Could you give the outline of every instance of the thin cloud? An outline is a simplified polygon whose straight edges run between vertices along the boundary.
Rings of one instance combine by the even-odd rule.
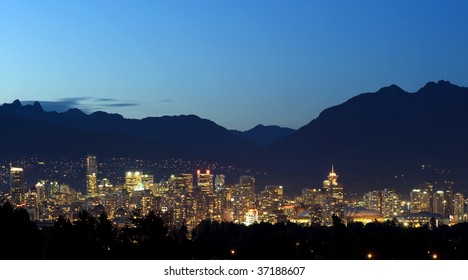
[[[119,100],[111,98],[99,98],[94,100],[97,100],[95,101],[102,102],[118,102]]]
[[[59,102],[69,102],[79,104],[79,102],[80,102],[93,99],[93,97],[83,96],[79,97],[77,97],[61,98],[56,101]]]
[[[45,111],[49,111],[64,112],[72,108],[84,109],[82,108],[87,106],[84,106],[80,103],[75,100],[69,99],[71,100],[66,99],[68,100],[58,101],[50,101],[38,100],[42,107]],[[32,104],[36,101],[25,101],[22,103],[27,104]]]
[[[169,99],[163,99],[162,98],[161,103],[167,103],[172,102],[175,100]]]
[[[49,111],[64,112],[70,109],[75,108],[82,110],[83,112],[90,113],[96,110],[108,108],[125,107],[132,107],[140,105],[136,103],[126,102],[122,102],[119,100],[112,98],[96,98],[84,96],[80,96],[78,97],[72,97],[62,98],[55,100],[51,101],[47,100],[37,100],[41,105],[45,111]],[[24,101],[24,104],[33,104],[34,101]],[[108,102],[114,102],[109,104]]]
[[[107,107],[128,107],[137,106],[140,104],[132,103],[116,103],[112,104],[104,104],[100,106]]]

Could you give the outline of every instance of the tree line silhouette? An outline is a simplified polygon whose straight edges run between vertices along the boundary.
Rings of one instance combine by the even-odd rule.
[[[452,226],[441,226],[437,228],[426,226],[416,228],[404,227],[393,221],[367,223],[351,223],[345,226],[338,217],[333,217],[334,224],[330,228],[317,225],[301,226],[290,222],[273,224],[259,223],[249,226],[227,222],[203,221],[192,231],[189,240],[187,227],[169,228],[164,224],[163,220],[152,212],[144,216],[137,211],[132,218],[132,225],[121,229],[115,228],[104,212],[96,218],[86,211],[80,212],[77,220],[73,222],[61,217],[50,227],[39,228],[30,218],[26,210],[21,208],[14,208],[9,202],[0,205],[0,238],[2,246],[2,259],[158,259],[353,259],[468,259],[468,223],[463,223]]]

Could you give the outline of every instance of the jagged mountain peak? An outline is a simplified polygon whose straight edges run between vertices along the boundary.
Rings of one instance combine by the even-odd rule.
[[[436,83],[437,82],[428,82],[424,87],[420,88],[417,92],[417,94],[447,94],[458,93],[462,91],[463,87],[458,86],[453,84],[448,81],[442,80],[441,80]]]
[[[44,110],[41,104],[39,103],[41,102],[35,101],[32,106],[33,106],[34,109],[41,112],[44,112]]]

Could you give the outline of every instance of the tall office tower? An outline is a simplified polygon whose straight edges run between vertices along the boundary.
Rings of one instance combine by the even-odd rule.
[[[243,175],[244,176],[240,176],[239,183],[242,187],[250,187],[251,190],[254,194],[255,190],[255,178],[253,176]]]
[[[384,218],[392,218],[398,215],[400,210],[400,199],[397,193],[392,189],[385,188],[387,189],[382,190],[381,195],[382,193],[382,214]]]
[[[370,192],[369,192],[364,195],[364,201],[366,205],[366,208],[372,210],[377,211],[380,213],[382,213],[382,195],[381,191],[375,190]]]
[[[141,210],[141,214],[143,215],[147,215],[151,210],[155,210],[153,208],[153,195],[151,191],[152,190],[138,189],[138,188],[130,194],[131,205],[130,207],[132,210],[139,209]]]
[[[10,192],[12,199],[12,203],[15,205],[20,206],[24,206],[25,204],[25,197],[27,190],[24,180],[24,172],[22,168],[14,167],[10,166]]]
[[[186,193],[192,193],[193,191],[193,174],[187,173],[183,173],[185,174],[179,174],[175,176],[173,175],[169,178],[168,182],[170,190],[176,195],[180,195]]]
[[[323,190],[325,194],[322,203],[322,220],[323,224],[328,225],[332,225],[332,216],[337,216],[343,218],[344,209],[343,198],[343,185],[337,181],[338,177],[334,170],[333,164],[331,171],[327,177],[327,180],[323,180]]]
[[[252,225],[258,222],[258,211],[255,209],[250,209],[245,213],[244,217],[244,221],[243,223],[248,226],[251,225]]]
[[[433,195],[433,212],[436,213],[443,215],[444,215],[445,209],[445,205],[446,203],[445,198],[444,191],[436,191]]]
[[[303,204],[307,206],[319,204],[321,203],[321,200],[320,191],[314,188],[315,189],[309,188],[306,188],[302,189],[302,200]]]
[[[154,176],[149,174],[142,174],[142,185],[143,185],[145,190],[152,189],[154,185]]]
[[[334,171],[334,167],[332,164],[332,169],[327,178],[328,179],[323,182],[323,187],[325,191],[329,194],[329,198],[332,198],[336,200],[336,203],[342,203],[344,195],[343,190],[343,184],[337,182],[338,176]]]
[[[421,209],[422,193],[421,189],[413,189],[410,193],[410,213],[416,213],[421,212]]]
[[[103,178],[97,187],[97,193],[102,197],[113,192],[114,192],[114,187],[110,180],[106,178]]]
[[[212,193],[214,188],[213,187],[213,175],[211,174],[209,169],[205,171],[207,172],[202,174],[200,170],[197,170],[197,189],[202,193]]]
[[[43,181],[36,183],[35,188],[36,186],[36,192],[37,196],[36,200],[38,204],[39,204],[46,200],[46,190],[45,185]]]
[[[220,190],[224,188],[225,184],[225,175],[223,174],[219,174],[215,176],[215,189],[219,191]]]
[[[421,195],[420,206],[419,212],[433,212],[433,193],[429,192],[428,191],[428,190],[423,190]]]
[[[456,193],[454,196],[453,204],[454,206],[454,215],[456,220],[458,221],[463,220],[465,212],[464,209],[464,197],[462,193]]]
[[[133,192],[137,187],[142,186],[142,173],[138,171],[134,172],[126,172],[125,179],[125,189],[129,192]]]
[[[265,190],[260,193],[259,205],[258,205],[260,209],[259,218],[265,222],[276,223],[278,215],[282,214],[284,205],[283,187],[278,185],[270,185],[265,187]]]
[[[169,204],[173,211],[174,222],[176,226],[180,226],[185,223],[191,230],[194,226],[194,216],[195,208],[193,196],[193,174],[186,173],[184,174],[172,175],[168,180],[167,184],[169,189],[166,195],[162,195],[163,200],[170,203]]]
[[[420,211],[434,212],[434,203],[433,205],[434,197],[433,187],[431,184],[427,183],[424,188],[422,200],[422,206]]]
[[[453,203],[454,201],[454,197],[453,190],[451,185],[450,183],[447,187],[447,189],[445,192],[445,199],[446,203],[445,206],[445,210],[444,214],[447,216],[452,215],[454,215],[454,207]]]
[[[87,164],[86,177],[86,185],[87,193],[88,197],[92,197],[97,195],[97,171],[98,173],[97,167],[97,163],[96,156],[92,155],[88,155],[86,160]]]

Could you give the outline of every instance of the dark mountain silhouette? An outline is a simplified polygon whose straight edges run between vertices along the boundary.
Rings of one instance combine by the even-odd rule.
[[[337,171],[348,184],[363,185],[366,189],[392,186],[396,177],[407,174],[408,178],[403,180],[408,183],[412,180],[427,180],[431,178],[412,178],[408,176],[423,164],[441,166],[447,169],[466,168],[468,161],[468,88],[460,87],[445,81],[439,81],[438,83],[430,82],[415,93],[409,93],[394,85],[385,87],[374,93],[364,93],[350,99],[342,104],[326,109],[315,119],[289,136],[279,140],[263,149],[262,154],[263,161],[271,163],[273,173],[289,173],[290,183],[319,182],[327,175],[331,164],[335,164]]]
[[[77,109],[71,109],[62,113],[44,111],[38,102],[23,106],[18,99],[12,103],[0,106],[1,122],[6,123],[8,129],[4,126],[6,135],[16,136],[13,142],[19,145],[18,150],[5,151],[12,153],[20,152],[23,148],[25,154],[61,154],[65,155],[94,153],[104,155],[122,156],[129,155],[143,157],[161,158],[174,157],[205,159],[231,159],[239,158],[244,153],[250,153],[258,147],[247,140],[234,135],[228,130],[209,120],[203,119],[193,115],[179,116],[150,117],[140,120],[123,118],[121,115],[102,112],[95,112],[88,115]]]
[[[77,109],[71,109],[63,113],[45,112],[39,103],[23,106],[19,100],[0,106],[0,120],[2,135],[0,142],[1,156],[32,155],[70,156],[79,157],[91,153],[101,156],[123,156],[158,159],[171,158],[199,159],[233,163],[252,170],[269,172],[261,179],[257,180],[259,185],[278,184],[296,187],[295,191],[303,187],[319,187],[334,163],[340,181],[345,183],[345,190],[367,190],[388,187],[414,187],[425,181],[455,180],[456,184],[468,180],[468,88],[457,86],[445,81],[428,83],[415,93],[409,93],[394,85],[385,87],[374,93],[364,93],[350,99],[342,104],[326,109],[314,120],[291,134],[281,137],[281,131],[287,134],[287,130],[270,127],[258,126],[246,132],[232,132],[211,121],[193,115],[153,117],[140,120],[126,119],[119,115],[102,112],[86,114]],[[438,168],[436,173],[421,172],[422,165]],[[266,143],[277,136],[277,141],[264,146],[254,144]]]
[[[19,117],[0,113],[0,120],[2,131],[0,150],[2,156],[13,157],[23,155],[27,156],[66,157],[82,157],[88,153],[95,153],[104,156],[131,156],[147,154],[158,158],[172,157],[183,153],[168,145],[154,140],[144,140],[125,134],[114,132],[107,132],[101,133],[96,130],[69,128],[64,127],[38,120],[26,119]]]
[[[269,144],[275,141],[291,134],[295,131],[289,128],[281,127],[274,125],[265,126],[260,124],[249,130],[245,131],[231,130],[231,132],[240,137],[247,139],[256,144],[260,146],[264,146]]]

